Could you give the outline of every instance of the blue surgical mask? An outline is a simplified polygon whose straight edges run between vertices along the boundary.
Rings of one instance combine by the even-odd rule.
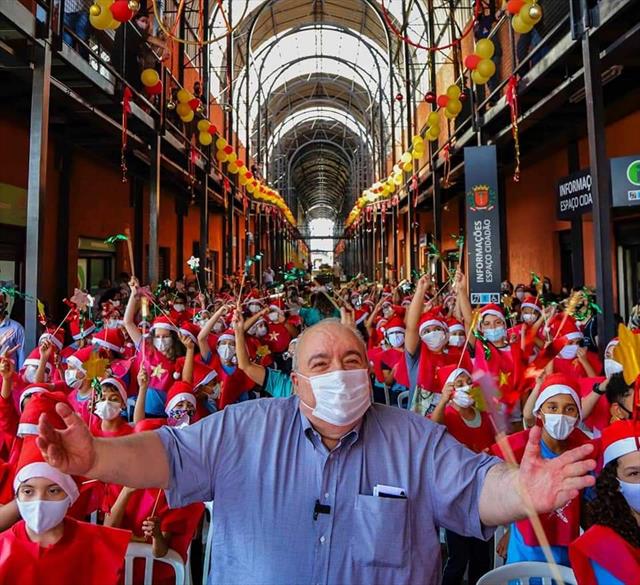
[[[493,329],[487,329],[482,332],[484,337],[489,341],[493,343],[500,341],[506,337],[506,328],[501,326]]]

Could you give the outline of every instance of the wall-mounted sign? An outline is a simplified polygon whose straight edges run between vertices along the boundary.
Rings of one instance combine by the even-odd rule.
[[[561,220],[571,220],[583,214],[592,210],[592,197],[591,188],[592,182],[590,170],[581,170],[559,180],[557,187],[557,218]]]
[[[610,163],[612,194],[613,207],[617,207],[640,205],[640,155],[611,158]]]

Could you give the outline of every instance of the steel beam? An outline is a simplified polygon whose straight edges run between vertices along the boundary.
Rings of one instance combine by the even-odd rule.
[[[159,277],[159,241],[158,234],[160,205],[161,179],[161,136],[159,132],[155,132],[151,144],[150,168],[149,203],[149,238],[148,269],[147,280],[153,287],[157,284]]]

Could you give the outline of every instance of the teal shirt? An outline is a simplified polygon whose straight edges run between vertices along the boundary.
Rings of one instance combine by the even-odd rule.
[[[263,385],[263,390],[275,398],[286,398],[292,395],[293,388],[290,375],[278,370],[266,368],[265,373],[265,379]]]
[[[303,321],[305,326],[309,327],[314,325],[326,318],[316,307],[307,307],[299,309],[299,315]],[[340,316],[338,312],[334,310],[333,314],[328,317],[335,318],[339,318]]]

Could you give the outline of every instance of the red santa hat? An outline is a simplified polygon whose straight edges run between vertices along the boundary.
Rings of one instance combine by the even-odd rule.
[[[407,295],[402,299],[401,304],[401,306],[406,307],[407,307],[411,304],[412,300],[413,297],[411,295]]]
[[[284,312],[286,308],[284,301],[282,298],[276,298],[271,301],[269,305],[269,308],[273,310],[278,310],[276,311]]]
[[[199,361],[195,361],[193,365],[193,380],[194,390],[200,386],[205,385],[209,383],[217,377],[217,373],[215,369],[209,367],[205,364]]]
[[[78,341],[92,334],[96,329],[95,325],[91,320],[87,319],[81,320],[76,314],[69,322],[69,330],[70,334],[75,341]]]
[[[189,338],[195,343],[197,343],[198,338],[201,328],[193,322],[189,321],[183,321],[180,325],[178,330],[180,334]]]
[[[441,382],[443,389],[446,384],[453,384],[458,377],[464,374],[471,377],[470,373],[467,369],[463,368],[453,365],[443,366],[438,369],[438,377]]]
[[[24,390],[20,396],[19,403],[19,409],[21,413],[23,412],[25,405],[26,400],[36,394],[50,391],[45,387],[38,384],[29,384]]]
[[[387,335],[391,333],[400,332],[405,333],[405,324],[403,320],[397,316],[393,316],[387,323],[385,329],[385,334]]]
[[[24,368],[27,366],[33,366],[37,368],[39,365],[41,356],[39,347],[35,347],[30,353],[21,366]],[[54,367],[53,358],[53,353],[49,359],[50,360],[46,362],[45,367],[46,372],[50,374]]]
[[[67,427],[66,426],[56,411],[56,404],[61,403],[68,404],[65,392],[56,392],[42,391],[31,395],[30,400],[23,405],[23,410],[20,416],[16,434],[19,437],[38,434],[38,422],[42,413],[45,413],[50,424],[55,428],[61,430]]]
[[[535,402],[533,414],[537,415],[542,405],[551,397],[562,394],[571,396],[576,404],[579,414],[580,421],[582,417],[581,401],[579,395],[580,390],[578,381],[572,377],[562,373],[556,373],[546,377],[540,389],[540,392]]]
[[[610,462],[630,453],[640,450],[640,425],[639,421],[625,420],[615,422],[604,429],[601,437],[603,453],[603,464],[606,465]]]
[[[35,438],[30,438],[23,443],[17,465],[17,470],[13,484],[15,494],[22,483],[36,477],[40,477],[45,478],[57,484],[62,488],[69,498],[72,505],[78,499],[79,493],[78,485],[72,476],[61,471],[55,468],[45,461],[43,456],[36,443]]]
[[[110,386],[114,387],[119,393],[124,403],[126,404],[128,397],[126,386],[124,382],[120,379],[116,377],[108,377],[103,379],[100,383],[101,387],[104,386]]]
[[[492,303],[485,305],[480,309],[480,320],[489,315],[497,317],[501,319],[506,322],[503,311],[499,305]]]
[[[197,406],[196,398],[193,392],[193,387],[190,383],[182,381],[178,381],[173,383],[168,392],[165,407],[165,412],[168,414],[179,402],[186,400],[191,403],[194,408]]]
[[[465,333],[465,328],[462,322],[452,317],[447,319],[447,325],[450,333]]]
[[[54,345],[59,351],[63,349],[64,343],[64,338],[65,336],[64,331],[61,327],[55,328],[50,327],[39,337],[38,345],[41,345],[44,341],[48,341]]]
[[[124,351],[125,343],[125,339],[123,333],[119,328],[106,328],[97,333],[93,337],[92,342],[96,345],[113,351],[117,353],[121,353]]]
[[[538,298],[531,295],[526,295],[523,300],[521,304],[521,309],[527,308],[532,309],[540,314],[542,311],[540,300]]]
[[[418,331],[421,336],[427,327],[433,326],[437,326],[441,328],[446,332],[448,331],[448,326],[444,317],[439,312],[433,311],[428,311],[422,315],[419,321],[419,326]]]
[[[578,327],[573,317],[569,316],[565,320],[564,315],[557,315],[555,321],[551,325],[552,335],[552,347],[557,353],[571,341],[580,340],[585,337]]]
[[[356,310],[354,314],[354,318],[356,325],[358,325],[365,321],[368,316],[370,313],[368,309],[369,308],[360,308]]]
[[[137,433],[141,432],[154,431],[166,425],[166,420],[161,418],[149,418],[141,420],[135,424],[134,428],[134,432]]]
[[[233,330],[229,328],[229,329],[225,330],[218,338],[216,343],[219,344],[223,341],[226,341],[231,340],[235,342],[235,334]]]
[[[95,349],[91,346],[87,346],[75,352],[65,360],[67,365],[79,370],[86,374],[86,370],[84,364],[90,360],[92,352]]]
[[[155,331],[157,329],[163,329],[178,333],[178,329],[169,317],[164,315],[160,315],[153,320],[153,323],[150,329],[151,331]]]

